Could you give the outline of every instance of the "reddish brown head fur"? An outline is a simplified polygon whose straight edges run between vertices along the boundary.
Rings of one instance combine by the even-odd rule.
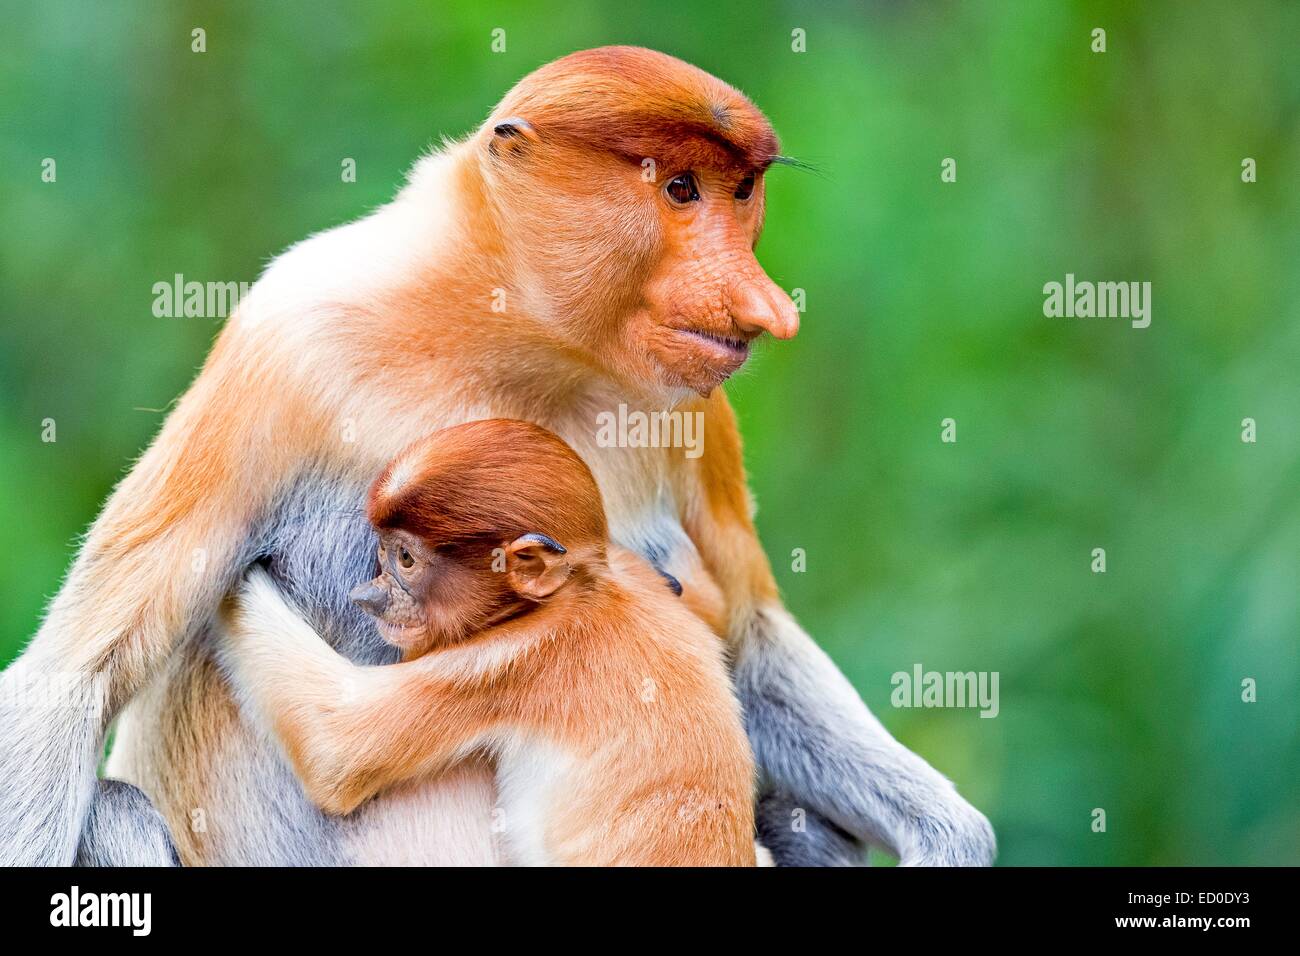
[[[663,53],[638,47],[613,46],[578,52],[554,61],[531,74],[506,95],[493,117],[522,116],[530,122],[542,140],[584,148],[606,150],[638,164],[648,156],[664,167],[763,170],[777,157],[778,141],[767,119],[742,93],[707,72]]]
[[[555,434],[529,422],[492,418],[441,430],[409,446],[392,461],[372,486],[368,502],[368,517],[378,530],[407,530],[435,544],[509,541],[528,533],[543,533],[568,548],[605,543],[607,532],[602,499],[591,472],[579,456]]]

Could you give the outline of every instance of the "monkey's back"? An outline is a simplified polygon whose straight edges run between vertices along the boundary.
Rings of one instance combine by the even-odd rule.
[[[565,862],[583,865],[754,865],[753,807],[755,773],[751,751],[726,666],[722,641],[694,614],[645,560],[621,548],[610,548],[611,583],[599,602],[601,614],[582,621],[575,636],[555,649],[551,717],[563,722],[576,759],[570,772],[571,792],[555,796],[564,802],[551,817],[545,840]]]

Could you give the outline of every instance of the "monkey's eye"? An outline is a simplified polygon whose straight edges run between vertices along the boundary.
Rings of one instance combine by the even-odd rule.
[[[666,185],[665,190],[672,201],[680,205],[684,205],[690,202],[699,200],[700,196],[695,178],[691,172],[679,174]]]
[[[735,191],[734,195],[735,199],[742,201],[747,200],[752,195],[755,185],[756,180],[754,174],[748,174],[740,183]]]
[[[415,562],[413,557],[407,549],[403,547],[400,550],[398,557],[400,566],[404,569],[409,569],[413,567]]]

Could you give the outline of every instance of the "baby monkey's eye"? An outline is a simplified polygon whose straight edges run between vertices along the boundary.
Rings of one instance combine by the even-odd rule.
[[[748,199],[752,195],[755,185],[756,180],[754,174],[749,174],[740,183],[735,191],[734,196],[737,200],[743,201]]]
[[[665,190],[668,196],[677,204],[684,205],[690,202],[699,200],[700,196],[695,178],[691,172],[679,174],[666,185]]]
[[[414,564],[414,558],[407,549],[403,547],[400,550],[398,557],[400,566],[405,569],[410,569]]]

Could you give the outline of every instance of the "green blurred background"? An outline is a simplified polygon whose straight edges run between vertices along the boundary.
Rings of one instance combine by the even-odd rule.
[[[803,332],[794,342],[767,346],[729,390],[743,422],[761,532],[788,602],[894,733],[947,774],[995,823],[1004,864],[1236,864],[1300,862],[1300,433],[1300,122],[1300,3],[788,3],[718,0],[707,4],[316,2],[46,3],[6,9],[0,49],[3,102],[0,323],[0,663],[12,658],[34,631],[85,527],[202,361],[218,323],[153,317],[151,285],[178,272],[202,280],[250,280],[287,244],[384,203],[428,143],[472,129],[513,82],[543,62],[576,49],[616,42],[650,45],[690,60],[746,90],[774,121],[786,150],[817,170],[774,169],[760,257],[780,284],[807,290]],[[890,675],[920,662],[928,669],[1000,672],[1001,714],[891,708]],[[1065,277],[1153,282],[1153,324],[1044,318],[1042,285]],[[1257,678],[1259,703],[1241,702],[1242,678]],[[341,158],[357,159],[358,182],[340,182]],[[958,160],[957,183],[940,183],[942,158]],[[1092,548],[1107,549],[1108,572],[1090,573]],[[1241,442],[1242,418],[1257,419],[1259,442]],[[957,419],[958,442],[939,442],[944,417]],[[1107,29],[1107,53],[1090,52],[1092,28]],[[1258,161],[1258,183],[1241,182],[1242,158]],[[41,183],[42,158],[57,159],[57,183]],[[207,30],[207,53],[190,52],[192,28]],[[506,30],[507,52],[490,53],[491,30]],[[57,443],[41,442],[42,419],[57,420]],[[1094,807],[1107,810],[1107,833],[1091,832]],[[807,53],[791,52],[792,29],[807,31]],[[791,571],[792,549],[806,549],[807,572]]]

